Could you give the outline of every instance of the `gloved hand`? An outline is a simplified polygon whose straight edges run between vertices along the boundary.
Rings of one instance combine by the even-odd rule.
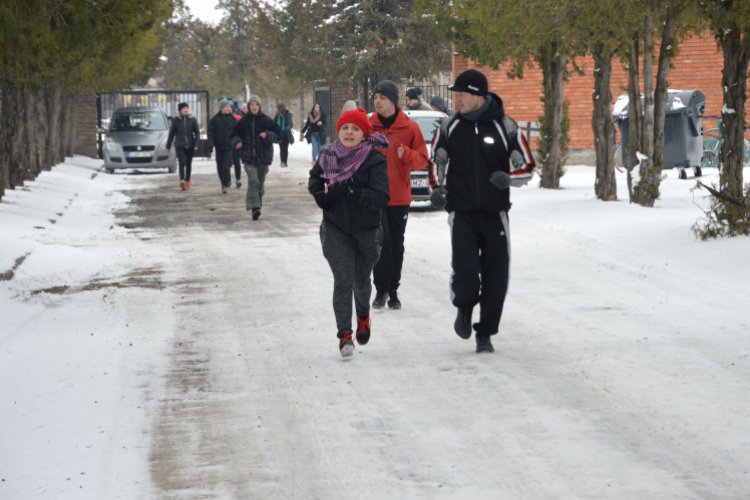
[[[349,193],[349,185],[343,184],[337,184],[328,188],[325,198],[326,203],[330,204],[340,197],[346,197]]]
[[[444,209],[447,203],[445,196],[448,193],[445,187],[440,186],[433,190],[430,196],[430,201],[432,205],[439,209]]]
[[[350,190],[350,196],[355,200],[359,200],[361,196],[363,191],[362,188],[356,187],[351,187]]]
[[[316,204],[322,209],[323,209],[327,208],[325,203],[326,197],[325,193],[321,192],[313,194]]]
[[[496,171],[491,174],[490,178],[490,182],[496,187],[501,190],[509,189],[511,182],[510,176],[506,173],[502,171]]]

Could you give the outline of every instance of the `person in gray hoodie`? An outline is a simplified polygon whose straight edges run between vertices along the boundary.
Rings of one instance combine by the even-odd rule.
[[[434,111],[439,111],[445,113],[450,117],[454,114],[453,110],[448,107],[443,98],[437,95],[433,95],[430,101],[430,105]]]

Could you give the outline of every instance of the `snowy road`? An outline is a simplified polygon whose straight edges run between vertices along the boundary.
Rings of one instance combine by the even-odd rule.
[[[128,264],[119,286],[83,289],[79,293],[23,292],[23,274],[5,284],[29,313],[65,315],[104,300],[112,307],[88,317],[92,325],[110,323],[109,338],[137,342],[138,355],[94,352],[119,367],[120,381],[107,386],[107,433],[98,453],[77,457],[58,445],[54,465],[33,471],[33,454],[17,439],[11,450],[24,466],[0,450],[0,472],[22,486],[0,486],[1,498],[28,498],[38,482],[45,498],[265,499],[503,498],[532,499],[592,498],[729,499],[750,498],[750,383],[749,240],[697,243],[688,231],[698,215],[686,182],[668,177],[657,210],[593,200],[593,168],[572,167],[556,193],[529,187],[513,191],[511,288],[494,354],[478,355],[451,330],[455,312],[447,297],[450,251],[445,213],[418,210],[409,219],[401,311],[373,311],[373,339],[346,361],[339,356],[331,307],[332,277],[320,249],[318,230],[321,215],[305,188],[309,161],[290,158],[290,169],[271,168],[262,219],[254,224],[244,210],[244,188],[221,196],[212,163],[199,161],[189,194],[180,192],[172,176],[136,177],[116,185],[133,201],[117,209],[118,236],[100,241]],[[0,338],[3,355],[14,362],[0,367],[0,381],[30,360],[43,364],[56,356],[33,351],[34,324],[18,319],[12,335]],[[69,457],[90,464],[94,476],[85,488],[62,490],[45,472],[58,471]],[[46,448],[29,423],[10,411],[0,414],[0,427],[16,429],[42,454]],[[61,415],[72,418],[79,410],[61,400]],[[134,446],[124,458],[116,454],[123,444]],[[81,363],[89,356],[76,340]],[[80,382],[88,391],[104,382]]]

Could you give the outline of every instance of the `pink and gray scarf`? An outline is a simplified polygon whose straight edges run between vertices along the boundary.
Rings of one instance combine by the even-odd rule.
[[[320,153],[318,161],[323,171],[321,177],[327,180],[329,187],[336,184],[341,184],[352,178],[359,168],[369,155],[374,146],[380,149],[386,149],[389,143],[384,135],[377,133],[373,133],[366,139],[356,147],[350,148],[346,147],[338,140],[325,147]]]

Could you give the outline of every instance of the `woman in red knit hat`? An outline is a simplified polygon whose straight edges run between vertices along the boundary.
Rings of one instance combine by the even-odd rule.
[[[369,341],[371,324],[369,312],[372,287],[370,276],[382,248],[381,211],[390,201],[390,193],[386,159],[376,148],[385,149],[389,143],[382,134],[372,134],[372,127],[363,108],[344,112],[338,121],[336,129],[340,138],[324,148],[310,173],[308,189],[323,210],[323,220],[319,229],[323,253],[331,268],[334,278],[333,306],[337,324],[340,353],[344,358],[354,353],[353,335],[361,346]],[[355,302],[357,320],[356,334],[352,329],[352,294]]]

